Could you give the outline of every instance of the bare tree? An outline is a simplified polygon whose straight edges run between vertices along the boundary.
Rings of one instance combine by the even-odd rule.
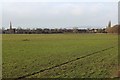
[[[78,32],[78,27],[73,27],[73,32],[76,33]]]

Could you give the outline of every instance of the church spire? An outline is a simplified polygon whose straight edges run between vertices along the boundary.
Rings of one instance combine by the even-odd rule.
[[[111,21],[109,21],[108,26],[109,27],[111,27]]]
[[[10,20],[10,31],[12,28],[12,24]]]

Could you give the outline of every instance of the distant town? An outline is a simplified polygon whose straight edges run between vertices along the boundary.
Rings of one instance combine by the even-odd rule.
[[[111,26],[111,22],[110,20],[108,24],[105,28],[97,29],[94,28],[90,29],[91,28],[85,29],[79,29],[76,27],[75,27],[72,29],[65,29],[67,28],[61,29],[52,29],[46,28],[42,29],[40,28],[32,29],[28,29],[16,28],[12,28],[12,24],[11,21],[9,27],[11,28],[7,29],[0,29],[0,33],[5,34],[55,34],[59,33],[57,34],[62,33],[119,33],[120,31],[119,26],[120,28],[120,25],[117,25]]]

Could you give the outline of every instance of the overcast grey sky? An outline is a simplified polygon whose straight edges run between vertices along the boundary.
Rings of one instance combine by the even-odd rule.
[[[117,2],[6,2],[1,6],[3,6],[2,13],[2,26],[6,28],[10,27],[9,26],[9,22],[11,21],[14,27],[31,28],[70,28],[74,27],[85,28],[91,28],[88,26],[92,26],[95,28],[100,28],[105,27],[108,23],[109,20],[111,20],[113,24],[117,24],[118,22],[118,6]],[[86,27],[87,26],[89,27]]]

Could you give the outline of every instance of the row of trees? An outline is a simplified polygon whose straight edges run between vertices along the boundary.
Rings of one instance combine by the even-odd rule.
[[[116,25],[112,27],[107,27],[106,30],[107,33],[119,33],[120,35],[120,25]]]
[[[13,28],[15,29],[9,29],[5,30],[7,29],[1,31],[3,32],[1,33],[6,34],[40,34],[44,33],[48,34],[52,33],[50,34],[55,33],[105,33],[105,29],[80,29],[76,28],[70,29],[63,28],[65,29],[49,29],[47,28],[43,29],[39,28],[35,29],[25,29],[19,28],[21,29],[17,29]]]

